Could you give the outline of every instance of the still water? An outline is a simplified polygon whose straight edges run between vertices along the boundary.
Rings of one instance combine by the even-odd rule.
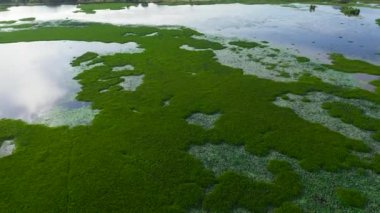
[[[357,17],[348,17],[343,15],[337,6],[318,6],[315,12],[309,12],[309,5],[299,4],[293,4],[284,6],[278,5],[254,5],[232,4],[190,6],[192,5],[168,6],[150,4],[146,7],[140,6],[134,6],[121,10],[104,10],[98,11],[94,14],[75,13],[78,9],[72,5],[53,7],[40,6],[28,7],[12,7],[9,11],[0,13],[0,20],[17,20],[21,18],[34,17],[39,21],[45,21],[69,19],[81,21],[104,22],[115,24],[173,25],[180,25],[193,28],[203,33],[227,37],[268,41],[277,46],[289,48],[304,55],[327,62],[327,54],[333,52],[343,53],[348,56],[369,61],[380,64],[380,39],[380,28],[374,21],[380,17],[380,9],[368,8],[361,8],[361,15]]]

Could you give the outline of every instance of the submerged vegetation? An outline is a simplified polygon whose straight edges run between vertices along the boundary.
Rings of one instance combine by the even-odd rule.
[[[28,29],[11,32],[0,32],[0,43],[63,40],[90,41],[127,43],[134,42],[145,51],[104,55],[91,51],[73,59],[72,66],[90,65],[75,77],[82,87],[76,98],[80,101],[91,102],[92,108],[98,111],[91,124],[51,127],[29,124],[19,120],[0,119],[0,144],[13,140],[16,146],[14,154],[0,159],[0,211],[14,210],[20,212],[48,211],[159,212],[207,211],[212,212],[251,211],[300,212],[304,210],[329,210],[351,211],[358,207],[370,212],[380,208],[379,185],[374,184],[380,179],[380,160],[378,147],[367,130],[375,131],[380,118],[376,111],[380,105],[379,96],[354,84],[350,74],[359,70],[364,73],[379,74],[378,66],[337,55],[332,56],[332,65],[318,64],[305,57],[295,56],[283,50],[272,48],[265,42],[234,41],[209,38],[191,29],[138,26],[118,26],[90,23],[39,26],[32,30]],[[367,127],[369,119],[373,125]],[[353,191],[356,186],[361,192]]]

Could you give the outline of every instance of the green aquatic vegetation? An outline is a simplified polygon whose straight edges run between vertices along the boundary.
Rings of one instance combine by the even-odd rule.
[[[0,26],[0,32],[2,28],[3,29],[8,29],[17,30],[21,30],[29,28],[34,28],[32,27],[38,26],[36,24],[28,23],[24,24],[18,24],[12,25]]]
[[[380,94],[380,80],[373,80],[375,81],[371,81],[370,84],[376,87],[375,92],[378,94]]]
[[[365,73],[377,75],[380,75],[380,66],[372,64],[369,63],[364,61],[352,59],[349,59],[344,56],[340,54],[331,54],[330,57],[332,64],[333,65],[327,65],[325,66],[342,72],[353,73]]]
[[[332,209],[345,212],[354,210],[351,207],[343,205],[337,198],[335,194],[335,188],[338,186],[343,186],[347,188],[357,188],[358,190],[366,192],[369,201],[366,210],[370,212],[380,208],[380,198],[378,195],[380,176],[366,170],[362,171],[360,169],[347,171],[333,172],[320,171],[312,172],[308,172],[301,168],[298,161],[276,152],[272,152],[264,156],[257,156],[249,153],[241,146],[237,146],[225,144],[204,144],[206,145],[193,146],[189,149],[189,153],[201,161],[207,169],[211,170],[218,177],[227,172],[232,172],[249,178],[255,181],[259,181],[268,183],[273,180],[273,176],[267,168],[268,163],[273,160],[285,161],[290,163],[295,172],[300,176],[303,187],[303,193],[293,202],[298,206],[300,206],[303,211],[308,212],[312,211],[323,212],[328,211]],[[290,203],[285,202],[282,206],[285,206]]]
[[[92,52],[88,52],[74,59],[71,64],[73,66],[78,66],[82,63],[84,62],[88,62],[98,57],[99,55],[96,53]]]
[[[17,22],[18,21],[12,20],[8,20],[10,21],[0,21],[0,24],[13,24]]]
[[[282,71],[283,72],[279,72],[279,74],[281,77],[290,78],[291,77],[289,73]]]
[[[360,10],[359,8],[355,8],[350,6],[342,6],[340,10],[344,15],[349,16],[358,16],[360,14]]]
[[[34,21],[37,19],[33,17],[28,17],[30,18],[24,18],[18,20],[20,21]]]
[[[234,208],[239,207],[255,212],[267,212],[272,207],[280,207],[285,201],[289,201],[300,195],[302,188],[299,177],[292,169],[288,163],[282,161],[274,160],[269,162],[268,169],[274,176],[274,180],[273,183],[258,182],[243,176],[228,172],[224,174],[217,179],[217,183],[212,191],[206,197],[203,204],[206,210],[212,212],[231,212]],[[251,199],[257,197],[261,199]]]
[[[240,41],[235,41],[229,42],[229,44],[237,46],[243,48],[254,48],[258,47],[262,48],[266,46],[259,43],[250,41],[246,41],[238,40]]]
[[[324,103],[322,107],[327,110],[331,116],[336,117],[340,119],[344,122],[350,124],[351,124],[361,129],[374,132],[374,135],[379,134],[380,134],[380,120],[368,116],[362,115],[364,114],[363,110],[359,108],[352,105],[339,102],[327,102],[329,103]]]
[[[337,196],[342,203],[349,206],[360,208],[364,208],[368,201],[368,200],[363,194],[358,191],[351,189],[341,188],[337,188],[336,191]]]
[[[380,19],[377,19],[376,22],[380,27]]]
[[[9,6],[5,5],[0,5],[0,12],[7,11]]]
[[[130,6],[135,5],[137,4],[133,3],[112,3],[114,2],[108,3],[104,3],[104,2],[102,3],[90,3],[80,4],[76,7],[80,10],[77,12],[83,12],[88,14],[92,14],[96,13],[96,10],[108,10],[106,9],[113,10],[121,10]]]
[[[371,131],[354,126],[352,121],[343,122],[346,121],[338,118],[337,105],[340,106],[347,107],[347,103],[356,107],[351,107],[356,110],[360,109],[361,111],[357,113],[357,117],[362,119],[380,119],[380,106],[363,100],[347,99],[327,94],[315,92],[314,93],[310,93],[305,96],[301,96],[292,94],[288,94],[286,99],[282,98],[283,96],[276,99],[274,103],[279,106],[293,109],[297,115],[313,123],[319,123],[334,131],[353,139],[357,140],[361,140],[367,143],[367,145],[377,152],[380,150],[380,145],[373,138],[373,131]],[[348,121],[350,115],[343,113],[339,110],[339,116],[344,116]],[[367,124],[361,120],[357,119],[354,121],[362,126]],[[367,116],[362,118],[362,111]],[[305,97],[310,101],[302,101]]]
[[[286,202],[283,204],[278,208],[274,209],[274,213],[301,213],[302,211],[298,206],[294,204],[289,202]]]
[[[373,159],[372,164],[373,165],[371,165],[374,171],[380,174],[380,154],[376,154]]]
[[[96,211],[153,212],[184,211],[195,209],[228,211],[235,208],[266,210],[272,206],[281,208],[301,196],[300,170],[295,171],[285,162],[270,163],[268,169],[274,178],[271,182],[256,181],[244,175],[228,172],[217,177],[198,160],[188,153],[188,149],[194,145],[219,142],[243,145],[248,153],[263,156],[273,150],[291,158],[309,171],[329,170],[329,175],[317,187],[325,186],[332,175],[348,175],[346,169],[367,168],[366,161],[356,156],[356,151],[366,155],[369,151],[368,143],[346,137],[320,125],[311,123],[301,118],[291,110],[274,105],[273,101],[280,95],[289,93],[302,94],[315,90],[347,96],[358,96],[380,104],[378,97],[365,91],[355,91],[342,88],[337,85],[318,82],[278,82],[245,74],[242,70],[221,64],[215,59],[221,52],[230,53],[228,44],[198,38],[201,34],[188,28],[170,29],[142,26],[116,26],[101,24],[87,24],[73,27],[61,26],[40,27],[12,32],[0,32],[0,43],[47,40],[70,40],[126,43],[135,42],[145,50],[134,54],[124,54],[102,55],[96,60],[104,64],[84,71],[75,77],[82,89],[76,97],[79,101],[91,102],[91,108],[99,111],[90,125],[72,127],[64,126],[52,128],[47,126],[30,124],[17,120],[0,120],[0,138],[14,138],[17,152],[0,160],[0,212],[12,209],[16,211]],[[186,122],[186,118],[194,112],[220,112],[222,115],[213,128],[207,131]],[[144,75],[144,82],[134,91],[125,91],[122,86],[123,78],[132,75]],[[127,65],[133,65],[134,70],[112,72],[112,68]],[[205,51],[190,51],[179,48],[185,44]],[[365,189],[371,193],[377,190],[377,184]],[[293,56],[288,56],[294,66],[298,63]],[[375,206],[380,202],[371,196],[370,200]],[[163,101],[170,99],[170,105],[163,107]],[[144,36],[158,31],[158,36]],[[252,51],[259,49],[266,52],[268,48],[253,48]],[[264,59],[263,63],[272,62],[270,58]],[[357,178],[361,186],[367,186]],[[129,36],[123,36],[127,33],[134,33]]]
[[[212,171],[216,176],[220,176],[226,172],[230,171],[250,178],[254,180],[261,181],[270,182],[273,178],[271,173],[267,170],[266,165],[268,163],[266,159],[252,155],[245,151],[244,147],[237,147],[226,144],[215,145],[213,144],[207,144],[199,146],[193,146],[189,149],[189,153],[198,159],[202,161],[203,165],[208,169]]]
[[[298,62],[303,63],[310,62],[310,59],[305,57],[297,56],[296,58]]]
[[[297,59],[298,56],[293,55],[286,51],[275,49],[270,47],[262,48],[238,48],[234,45],[231,45],[231,41],[223,38],[207,37],[210,40],[220,43],[229,48],[218,49],[213,51],[214,52],[219,63],[228,66],[240,69],[247,75],[254,75],[258,77],[281,82],[290,82],[303,81],[303,76],[309,76],[314,82],[317,79],[322,82],[349,88],[359,88],[371,91],[375,90],[370,83],[371,80],[363,80],[358,77],[356,73],[347,73],[332,69],[325,68],[320,64],[312,62],[304,63],[300,63]],[[201,51],[187,46],[186,50],[193,51]],[[305,61],[309,59],[304,58],[301,60]],[[285,72],[289,75],[284,75]],[[370,76],[369,77],[374,78],[374,76]]]

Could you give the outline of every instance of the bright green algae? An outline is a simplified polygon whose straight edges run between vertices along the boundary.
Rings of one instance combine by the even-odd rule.
[[[320,172],[343,175],[355,170],[377,171],[379,161],[377,155],[362,159],[357,153],[365,155],[371,152],[370,148],[361,141],[348,138],[319,124],[309,122],[301,118],[291,110],[277,106],[272,102],[284,94],[306,94],[311,91],[321,91],[346,98],[361,98],[379,104],[380,99],[376,94],[358,89],[342,88],[310,78],[303,78],[290,82],[276,82],[269,79],[261,79],[251,75],[244,75],[242,70],[222,65],[214,58],[214,51],[224,51],[224,46],[219,43],[193,38],[200,33],[184,28],[126,27],[96,24],[82,25],[78,27],[40,27],[35,29],[0,33],[0,43],[8,42],[50,40],[68,40],[114,42],[124,43],[131,41],[138,43],[145,52],[133,54],[117,54],[109,56],[81,56],[78,62],[91,60],[104,64],[83,72],[74,78],[83,86],[77,97],[78,101],[91,101],[93,109],[100,110],[90,126],[62,127],[51,128],[40,125],[30,125],[21,121],[0,120],[0,141],[14,139],[17,147],[13,155],[0,160],[0,211],[14,210],[24,212],[42,211],[97,212],[127,211],[132,212],[176,212],[201,209],[211,211],[226,212],[239,209],[264,212],[273,208],[277,211],[296,210],[304,205],[301,201],[304,191],[308,192],[311,181],[307,182],[301,171],[313,174]],[[217,176],[197,158],[188,153],[192,146],[204,146],[208,143],[218,143],[223,142],[233,146],[240,145],[252,156],[264,156],[274,150],[287,158],[264,161],[262,166],[270,176],[269,181],[258,180],[238,171],[228,170]],[[220,113],[220,117],[211,129],[206,130],[196,125],[189,125],[185,119],[196,113],[211,114]],[[126,76],[144,76],[143,83],[133,91],[126,91],[120,85]],[[115,72],[111,68],[131,65],[135,69]],[[190,51],[179,48],[185,44],[205,51]],[[250,162],[251,156],[246,159],[238,162]],[[376,206],[378,201],[372,199],[371,203]],[[156,36],[144,36],[158,32]],[[162,105],[170,99],[170,105]],[[326,177],[322,183],[328,182]]]

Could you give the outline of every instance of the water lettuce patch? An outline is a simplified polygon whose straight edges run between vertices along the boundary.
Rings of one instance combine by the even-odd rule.
[[[103,24],[83,24],[79,27],[53,26],[10,32],[0,32],[0,43],[27,41],[56,40],[90,41],[126,43],[133,42],[142,50],[135,54],[119,52],[108,55],[89,54],[75,63],[85,67],[75,78],[82,87],[75,99],[91,103],[91,108],[98,111],[90,125],[50,127],[39,124],[28,124],[20,120],[0,119],[0,142],[13,139],[18,149],[12,156],[0,159],[0,212],[12,209],[19,211],[140,211],[144,212],[193,211],[228,212],[236,210],[257,211],[302,211],[325,210],[349,211],[355,208],[341,202],[334,192],[338,186],[365,192],[368,202],[363,208],[367,211],[373,211],[380,208],[379,188],[378,159],[378,142],[371,137],[371,132],[332,116],[321,106],[325,100],[348,103],[362,109],[361,113],[374,119],[379,119],[378,110],[380,99],[377,94],[363,89],[356,84],[352,74],[329,68],[316,62],[304,60],[298,61],[296,56],[269,46],[249,48],[229,44],[229,40],[210,39],[193,30],[185,28],[162,28],[143,26],[115,26]],[[188,123],[187,118],[195,113],[212,115],[214,111],[221,113],[212,129],[204,129]],[[127,65],[133,66],[134,70],[113,70]],[[344,132],[334,125],[352,125]],[[137,78],[126,85],[128,77]],[[193,51],[183,45],[202,51]],[[157,36],[145,36],[158,32]],[[319,112],[314,115],[310,108]]]

